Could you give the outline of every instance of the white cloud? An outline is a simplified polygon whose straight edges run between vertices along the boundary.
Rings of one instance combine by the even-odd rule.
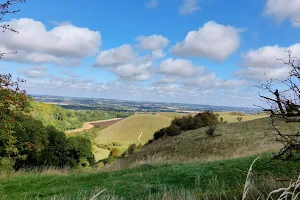
[[[157,8],[158,6],[158,1],[156,0],[149,0],[145,5],[147,6],[145,7],[152,8]]]
[[[287,50],[291,50],[293,55],[295,56],[300,54],[300,43],[285,47],[281,47],[277,45],[273,46],[265,46],[255,50],[249,50],[246,54],[242,55],[244,68],[235,73],[240,76],[249,78],[257,80],[273,79],[283,78],[287,76],[290,70],[290,68],[286,65],[279,59],[288,60],[288,55]]]
[[[193,76],[197,75],[199,72],[203,72],[205,68],[201,67],[196,67],[190,60],[184,59],[175,59],[169,58],[161,62],[160,67],[158,71],[160,73],[167,75],[182,77]]]
[[[191,14],[195,12],[200,10],[201,8],[198,4],[198,0],[183,0],[183,4],[180,6],[179,11],[180,14]]]
[[[38,67],[24,68],[18,69],[18,72],[17,73],[25,76],[29,78],[39,78],[46,77],[47,75],[48,68],[43,66],[36,66]]]
[[[72,25],[70,24],[72,24],[71,21],[61,21],[53,20],[51,21],[50,22],[50,23],[56,26]]]
[[[284,66],[280,68],[273,68],[275,69],[269,68],[256,68],[250,67],[236,72],[236,75],[243,77],[246,77],[251,79],[258,80],[262,81],[272,79],[278,79],[283,78],[288,76],[290,69],[289,67]]]
[[[131,46],[127,44],[126,44],[116,48],[105,51],[102,51],[98,57],[97,58],[97,62],[96,60],[95,66],[107,66],[124,64],[134,59],[135,57],[134,51],[133,50]]]
[[[110,70],[119,76],[119,77],[131,80],[139,81],[143,81],[150,80],[152,77],[152,75],[150,71],[151,69],[152,63],[150,62],[146,62],[148,63],[135,63],[137,64],[132,63],[118,66],[115,68],[111,68]]]
[[[212,90],[216,89],[220,89],[238,87],[245,85],[245,81],[239,80],[226,80],[217,78],[215,73],[210,72],[206,71],[203,66],[198,67],[193,64],[192,61],[184,59],[174,59],[170,58],[161,62],[160,66],[157,72],[164,75],[163,77],[156,82],[156,84],[166,84],[175,83],[182,84],[190,88],[201,88],[212,89]]]
[[[0,43],[1,51],[18,51],[18,54],[10,54],[3,57],[4,60],[26,63],[53,63],[59,65],[71,65],[78,64],[84,57],[95,55],[102,43],[100,33],[97,31],[92,31],[87,28],[80,28],[69,24],[67,25],[60,25],[48,31],[43,23],[27,18],[22,18],[9,21],[10,26],[19,31],[19,34],[5,33],[0,32]]]
[[[240,38],[239,34],[240,30],[232,26],[225,26],[212,21],[208,21],[203,27],[200,27],[198,31],[190,31],[182,42],[177,43],[175,46],[171,47],[171,53],[178,56],[187,56],[206,57],[214,60],[221,61],[226,59],[238,49],[240,45]]]
[[[153,34],[155,35],[145,36],[141,36],[137,37],[138,42],[139,40],[139,45],[142,49],[151,50],[158,50],[163,49],[168,45],[170,41],[166,38],[161,35],[159,35]]]
[[[264,11],[266,15],[274,17],[279,21],[282,21],[287,19],[291,21],[292,25],[296,27],[300,27],[300,23],[299,23],[294,20],[300,20],[300,12],[299,14],[300,6],[300,1],[298,0],[267,0],[266,4],[265,11]]]

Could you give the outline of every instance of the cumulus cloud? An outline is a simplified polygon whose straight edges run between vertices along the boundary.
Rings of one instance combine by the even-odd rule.
[[[149,0],[145,5],[147,6],[145,7],[152,8],[157,8],[158,6],[158,1],[156,0]]]
[[[170,41],[166,38],[161,35],[159,35],[153,34],[155,35],[145,36],[141,36],[137,37],[138,42],[139,40],[139,45],[142,49],[151,50],[157,50],[165,48],[169,43]]]
[[[274,78],[275,79],[287,76],[290,70],[288,66],[283,64],[283,62],[278,59],[288,60],[288,55],[287,50],[291,50],[293,55],[300,55],[300,43],[286,47],[281,47],[277,45],[273,46],[265,46],[255,50],[251,50],[246,53],[242,55],[243,61],[243,65],[245,68],[240,70],[236,72],[237,75],[257,80],[262,80]]]
[[[72,25],[70,24],[72,24],[71,21],[61,21],[53,20],[51,21],[50,22],[50,23],[56,26]]]
[[[179,9],[179,13],[182,14],[191,14],[195,12],[200,10],[201,8],[198,4],[198,0],[183,0],[183,2]]]
[[[29,18],[22,18],[20,19],[15,19],[8,22],[10,26],[19,31],[19,34],[0,33],[0,41],[1,51],[17,51],[17,54],[9,54],[2,58],[8,61],[13,61],[21,63],[53,63],[59,65],[75,65],[79,63],[81,59],[86,58],[84,57],[95,55],[102,43],[100,34],[98,31],[94,31],[84,28],[77,27],[69,24],[57,26],[48,31],[43,23]]]
[[[149,80],[152,78],[151,69],[152,63],[150,62],[146,62],[148,63],[133,63],[121,65],[114,68],[110,68],[110,70],[119,76],[119,77],[132,80],[139,81],[144,81]]]
[[[232,26],[226,26],[217,23],[213,21],[209,21],[202,27],[200,27],[198,31],[190,31],[187,35],[184,40],[171,47],[171,53],[178,56],[185,56],[206,57],[215,60],[220,61],[224,60],[234,53],[238,49],[240,45],[240,34],[239,36],[240,29],[236,28]]]
[[[300,23],[294,20],[300,20],[300,12],[299,14],[300,6],[300,1],[298,0],[267,0],[264,12],[268,16],[275,17],[277,21],[282,21],[287,19],[291,21],[292,25],[296,27],[300,27]]]
[[[197,75],[199,72],[203,72],[205,68],[201,67],[196,67],[190,60],[184,59],[175,59],[169,58],[161,62],[158,72],[164,74],[173,76],[184,77]]]
[[[150,50],[152,54],[141,55],[133,50],[132,46],[128,45],[123,45],[119,47],[109,50],[101,52],[97,59],[96,63],[93,65],[96,67],[103,67],[107,70],[115,74],[122,79],[125,79],[137,81],[144,81],[149,80],[153,77],[152,69],[152,65],[155,60],[161,58],[165,56],[163,49],[169,44],[169,40],[163,36],[154,34],[149,36],[140,36],[135,39],[139,42],[138,47],[143,50]]]
[[[217,78],[215,73],[209,72],[202,66],[195,66],[193,62],[189,60],[185,59],[174,59],[170,58],[161,62],[160,66],[157,73],[163,74],[163,77],[156,82],[156,84],[178,83],[191,88],[201,88],[220,89],[244,86],[245,82],[241,80],[226,80]]]
[[[116,48],[104,51],[103,50],[97,58],[97,62],[96,60],[95,66],[107,66],[124,64],[134,59],[135,58],[135,54],[131,46],[127,44],[126,44]]]
[[[153,59],[156,59],[161,58],[165,56],[165,54],[163,51],[164,48],[168,45],[170,41],[166,38],[161,35],[159,35],[153,34],[155,35],[145,36],[140,36],[135,39],[139,41],[139,47],[142,49],[147,50],[151,50]]]
[[[48,68],[43,66],[35,66],[37,67],[26,68],[22,68],[18,69],[17,73],[25,76],[29,78],[39,78],[46,77],[47,75]]]

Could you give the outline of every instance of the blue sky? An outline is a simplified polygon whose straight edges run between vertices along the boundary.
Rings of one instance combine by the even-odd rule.
[[[292,49],[295,54],[300,53],[300,42],[298,45],[299,24],[294,21],[299,18],[300,0],[229,0],[225,2],[221,0],[94,0],[85,1],[77,0],[72,1],[64,0],[29,0],[25,3],[15,6],[20,12],[15,15],[10,15],[5,18],[6,22],[19,31],[20,34],[0,33],[0,51],[18,51],[18,54],[6,55],[0,61],[0,73],[13,73],[11,74],[27,79],[25,86],[29,93],[59,95],[126,99],[223,105],[238,106],[251,106],[260,102],[257,96],[257,91],[254,86],[265,79],[264,73],[269,78],[279,78],[288,73],[288,68],[275,60],[286,57],[286,49]]]

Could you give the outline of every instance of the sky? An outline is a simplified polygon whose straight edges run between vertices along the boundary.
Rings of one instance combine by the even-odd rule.
[[[27,0],[26,3],[14,5],[13,9],[21,9],[18,13],[6,16],[3,22],[20,32],[17,34],[9,32],[0,32],[0,52],[18,52],[14,54],[6,54],[0,61],[0,73],[10,73],[15,77],[25,78],[26,82],[23,86],[29,94],[34,94],[121,99],[128,100],[144,100],[151,101],[251,107],[259,102],[257,85],[268,79],[285,77],[290,69],[277,58],[287,58],[286,50],[291,50],[295,56],[300,53],[299,33],[300,24],[295,20],[300,20],[300,0],[226,0],[188,0],[58,0]]]

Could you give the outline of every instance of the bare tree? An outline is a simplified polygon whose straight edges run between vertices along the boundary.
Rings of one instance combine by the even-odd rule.
[[[300,153],[300,132],[290,133],[284,133],[278,129],[275,123],[278,119],[287,122],[293,122],[300,123],[300,61],[297,57],[293,57],[291,50],[287,51],[288,58],[289,59],[285,60],[281,58],[277,60],[283,63],[282,64],[287,66],[290,70],[287,76],[283,78],[277,79],[270,79],[265,82],[258,87],[264,91],[264,95],[260,94],[258,95],[271,107],[263,110],[271,112],[272,125],[275,131],[276,141],[280,142],[283,146],[277,155],[275,155],[275,158],[290,159],[296,158],[296,154]]]
[[[3,32],[10,31],[16,34],[18,34],[18,31],[11,27],[10,26],[9,24],[4,23],[2,23],[6,21],[5,20],[4,18],[6,15],[18,13],[21,10],[15,10],[11,8],[14,5],[18,3],[23,3],[27,1],[25,0],[6,0],[5,3],[0,4],[0,30]],[[11,54],[18,53],[14,51],[6,52],[0,51],[0,58],[1,58],[6,54]]]

